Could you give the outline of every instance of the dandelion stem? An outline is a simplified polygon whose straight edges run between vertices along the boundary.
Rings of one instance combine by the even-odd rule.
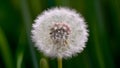
[[[58,57],[58,68],[62,68],[62,57]]]

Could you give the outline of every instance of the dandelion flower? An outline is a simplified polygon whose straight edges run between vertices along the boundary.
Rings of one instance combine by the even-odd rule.
[[[74,11],[76,10],[71,10],[67,8],[52,8],[54,9],[50,9],[44,12],[40,15],[39,15],[35,21],[34,25],[33,23],[32,35],[32,39],[34,43],[35,41],[35,47],[37,47],[39,51],[44,53],[47,56],[57,58],[55,57],[59,57],[66,58],[71,57],[75,55],[77,55],[77,54],[82,52],[88,39],[87,36],[88,38],[88,33],[87,26],[85,22],[83,17],[76,12]]]

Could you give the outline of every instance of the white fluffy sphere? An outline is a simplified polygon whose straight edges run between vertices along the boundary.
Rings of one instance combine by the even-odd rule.
[[[77,54],[78,53],[82,52],[88,39],[88,33],[87,26],[85,22],[83,17],[79,14],[74,11],[76,10],[71,10],[67,8],[55,8],[48,10],[39,15],[35,21],[34,25],[33,23],[32,35],[32,39],[34,43],[35,41],[35,46],[42,52],[47,56],[55,58],[53,57],[60,57],[65,58],[72,57],[72,56]],[[63,30],[64,32],[62,33],[61,31]],[[68,28],[69,30],[65,29]],[[54,25],[58,24],[57,25],[57,26]],[[57,30],[62,30],[60,31]]]

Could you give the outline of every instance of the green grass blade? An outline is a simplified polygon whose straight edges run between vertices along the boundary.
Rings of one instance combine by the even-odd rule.
[[[26,39],[25,30],[22,28],[20,32],[21,32],[19,38],[18,47],[17,48],[16,55],[17,61],[16,59],[17,67],[15,68],[22,68],[22,64],[25,51],[26,47],[26,41],[27,43]]]
[[[1,54],[6,67],[7,68],[14,68],[12,56],[11,51],[9,47],[9,45],[6,38],[2,29],[0,27],[0,50],[2,54]]]
[[[28,0],[20,0],[21,2],[20,1],[21,6],[21,10],[24,22],[24,23],[26,30],[27,38],[29,45],[29,47],[28,45],[31,55],[32,58],[31,58],[34,68],[38,68],[37,58],[36,57],[33,45],[31,41],[31,37],[30,39],[31,35],[31,25],[32,21],[29,9],[28,6],[29,8],[27,1]]]
[[[90,35],[91,35],[89,39],[90,40],[89,53],[90,53],[92,58],[91,57],[92,62],[92,66],[98,68],[98,67],[101,68],[113,68],[114,66],[112,61],[111,54],[109,50],[109,46],[108,48],[109,44],[108,46],[109,42],[107,41],[108,39],[107,40],[107,35],[106,31],[107,33],[105,26],[105,20],[103,19],[104,17],[102,13],[102,9],[101,7],[100,0],[94,0],[90,1],[86,0],[85,3],[86,1],[86,12],[85,10],[86,14],[85,12],[86,15],[90,30]]]

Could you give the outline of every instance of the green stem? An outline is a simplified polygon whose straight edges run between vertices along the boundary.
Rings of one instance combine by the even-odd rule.
[[[49,66],[48,62],[46,58],[41,58],[40,61],[40,68],[49,68]]]
[[[62,57],[58,57],[58,68],[62,68]]]

